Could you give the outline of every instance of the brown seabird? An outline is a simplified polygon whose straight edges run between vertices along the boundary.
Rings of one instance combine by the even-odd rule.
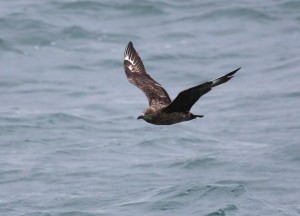
[[[128,80],[144,92],[148,99],[149,107],[145,110],[142,113],[137,119],[144,119],[146,122],[157,125],[169,125],[181,122],[203,117],[203,115],[196,115],[190,112],[190,110],[200,97],[210,91],[214,87],[230,80],[240,68],[237,69],[223,76],[182,91],[178,94],[176,98],[172,101],[164,88],[147,74],[142,61],[134,47],[132,42],[130,41],[127,46],[124,53],[124,69]]]

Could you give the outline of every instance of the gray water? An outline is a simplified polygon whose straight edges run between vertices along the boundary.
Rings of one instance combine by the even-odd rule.
[[[0,3],[0,216],[53,216],[170,215],[174,216],[193,215],[217,216],[222,215],[300,215],[300,60],[300,1],[283,0],[279,1],[185,1],[159,0],[137,1],[130,0],[118,1],[47,1],[2,1]],[[140,90],[127,81],[123,68],[123,52],[130,39],[134,44],[152,77],[162,84],[173,98],[182,90],[227,73],[241,66],[242,68],[233,79],[202,97],[192,110],[195,114],[204,114],[204,118],[169,126],[154,126],[136,118],[147,106],[147,99]]]

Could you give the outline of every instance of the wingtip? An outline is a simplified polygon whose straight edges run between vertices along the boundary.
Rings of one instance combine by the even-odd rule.
[[[129,46],[133,46],[133,45],[132,41],[129,41],[127,45],[127,48]]]
[[[124,55],[124,59],[127,55],[130,55],[128,54],[132,51],[130,50],[134,50],[134,49],[132,41],[129,41],[125,49]]]
[[[235,70],[227,74],[227,77],[233,77],[235,73],[241,69],[241,67],[240,67]]]
[[[237,69],[233,71],[235,73],[241,69],[241,67],[237,68]]]

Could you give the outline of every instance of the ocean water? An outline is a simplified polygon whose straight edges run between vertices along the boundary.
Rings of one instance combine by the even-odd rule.
[[[267,1],[208,1],[150,0],[144,1],[122,0],[87,1],[26,0],[22,1],[0,1],[0,216],[59,216],[170,215],[174,216],[191,215],[217,216],[224,215],[276,215],[281,216],[300,215],[300,20],[300,2],[295,0]],[[140,90],[127,81],[123,68],[123,52],[128,42],[132,40],[143,61],[149,74],[164,86],[173,99],[182,90],[220,76],[242,66],[242,68],[233,79],[202,97],[192,110],[195,114],[204,114],[204,118],[169,126],[154,126],[135,118],[148,106],[146,98]]]

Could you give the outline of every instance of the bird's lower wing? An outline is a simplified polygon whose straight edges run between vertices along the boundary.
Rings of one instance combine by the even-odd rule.
[[[185,90],[179,93],[177,97],[163,110],[168,113],[173,112],[185,112],[190,111],[190,110],[194,104],[198,101],[200,97],[207,93],[214,87],[221,84],[226,82],[231,79],[234,75],[240,68],[237,69],[225,75],[215,79],[196,86]]]

